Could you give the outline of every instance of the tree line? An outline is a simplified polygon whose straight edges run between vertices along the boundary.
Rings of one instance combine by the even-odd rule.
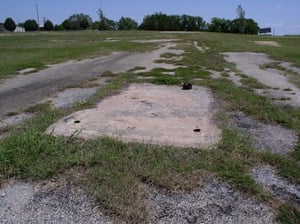
[[[55,30],[84,30],[88,29],[101,30],[137,30],[170,31],[199,31],[222,32],[229,33],[252,34],[257,34],[259,30],[259,26],[253,19],[245,17],[245,12],[240,4],[237,9],[237,18],[233,20],[215,17],[212,19],[210,23],[205,22],[203,18],[199,16],[181,15],[168,15],[161,13],[157,13],[145,16],[142,23],[139,25],[134,19],[127,17],[122,17],[117,22],[107,18],[104,14],[102,10],[98,10],[99,21],[93,21],[90,16],[82,13],[72,15],[66,19],[59,25],[55,25],[49,20],[45,20],[42,29],[35,20],[27,20],[22,24],[18,24],[23,27],[24,27],[26,31],[35,31],[40,29],[48,31]],[[7,18],[4,25],[7,30],[12,31],[16,28],[16,25],[12,18]]]

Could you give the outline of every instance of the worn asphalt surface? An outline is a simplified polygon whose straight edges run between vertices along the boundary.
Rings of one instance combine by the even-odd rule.
[[[127,52],[120,53],[117,53],[107,56],[91,59],[87,59],[79,61],[69,61],[64,63],[48,66],[50,67],[32,74],[24,75],[19,75],[13,78],[3,81],[0,85],[0,120],[4,118],[7,113],[12,112],[20,112],[50,96],[54,95],[61,88],[71,85],[75,85],[92,78],[99,77],[104,71],[111,70],[118,61],[131,54]]]

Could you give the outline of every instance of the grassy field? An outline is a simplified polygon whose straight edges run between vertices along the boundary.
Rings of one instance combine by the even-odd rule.
[[[265,152],[260,152],[252,148],[247,138],[237,130],[223,125],[223,139],[214,150],[189,148],[182,150],[181,148],[125,143],[109,138],[102,138],[86,141],[74,138],[56,138],[43,134],[47,127],[60,118],[80,109],[91,107],[104,98],[112,94],[116,94],[122,88],[133,82],[140,82],[133,73],[127,72],[116,77],[85,103],[77,104],[70,110],[51,109],[46,103],[29,109],[37,114],[24,125],[6,129],[1,131],[10,133],[9,137],[0,140],[0,183],[12,177],[30,180],[48,179],[66,174],[77,184],[92,192],[101,199],[103,211],[129,222],[142,222],[146,220],[144,197],[147,193],[141,186],[141,182],[155,187],[177,192],[196,188],[207,174],[216,176],[231,184],[244,193],[254,195],[259,199],[275,207],[278,211],[278,220],[282,223],[299,223],[300,211],[292,205],[282,203],[264,191],[249,175],[249,170],[260,164],[269,164],[277,168],[279,174],[292,182],[300,184],[300,143],[293,152],[283,155],[275,155]],[[137,44],[129,41],[139,39],[181,39],[178,47],[188,52],[179,63],[188,67],[176,69],[176,76],[163,76],[161,68],[144,75],[156,75],[154,79],[147,82],[173,85],[199,78],[203,81],[193,81],[197,84],[209,87],[219,100],[224,111],[241,111],[265,123],[279,124],[300,133],[300,112],[298,108],[274,106],[266,99],[257,95],[248,89],[257,84],[255,80],[248,80],[249,88],[239,88],[227,79],[211,80],[208,70],[224,71],[225,67],[232,66],[227,64],[219,53],[231,51],[251,51],[268,53],[273,58],[291,62],[300,68],[300,38],[284,37],[266,37],[211,33],[178,34],[151,32],[89,32],[30,33],[0,36],[0,78],[5,78],[15,74],[19,70],[30,67],[41,68],[49,64],[71,59],[77,59],[107,54],[114,51],[143,51],[155,48],[158,44]],[[253,41],[277,41],[283,47],[258,46]],[[211,48],[203,55],[191,45],[195,41]],[[221,113],[217,116],[221,123],[226,123],[226,113]],[[105,42],[108,38],[119,42]]]

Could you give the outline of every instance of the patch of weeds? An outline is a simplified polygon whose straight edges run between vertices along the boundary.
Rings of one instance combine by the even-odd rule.
[[[293,158],[297,161],[299,162],[300,160],[300,144],[298,143],[295,148],[293,152],[291,154],[291,158]]]
[[[107,84],[103,86],[98,90],[96,94],[95,94],[87,100],[83,102],[78,102],[74,104],[73,109],[74,110],[80,110],[89,108],[93,108],[97,102],[98,102],[102,99],[111,95],[119,93],[120,89],[126,86],[133,78],[132,75],[130,78],[128,74],[121,74]]]
[[[221,75],[222,77],[227,78],[231,76],[226,72],[222,72]]]
[[[256,79],[252,77],[247,76],[240,79],[240,82],[245,86],[251,89],[266,89],[271,88],[265,85],[266,84],[261,83]]]
[[[63,91],[67,89],[80,88],[84,89],[89,88],[99,87],[100,86],[99,84],[89,80],[87,81],[85,81],[78,84],[72,85],[68,85],[62,88],[59,88],[59,91]]]
[[[272,154],[268,152],[265,152],[261,154],[262,156],[262,160],[270,165],[275,167],[278,171],[280,176],[287,178],[290,181],[294,183],[300,183],[300,171],[299,173],[300,167],[299,160],[296,159],[298,158],[293,158],[292,156],[288,156]],[[294,156],[294,153],[290,154]],[[300,152],[295,152],[298,153]]]
[[[116,77],[117,75],[117,74],[110,71],[104,71],[101,75],[101,77]]]
[[[162,75],[158,76],[156,76],[150,81],[154,84],[165,85],[178,85],[182,83],[184,81],[181,78],[168,75]]]
[[[19,114],[19,112],[12,111],[7,113],[6,112],[6,116],[13,117],[11,116],[15,116]]]
[[[278,215],[277,219],[280,223],[285,224],[293,224],[300,223],[300,211],[293,207],[285,204],[280,206]]]
[[[254,116],[257,119],[266,123],[270,123],[275,122],[290,127],[293,125],[290,115],[286,114],[285,112],[274,105],[265,98],[247,90],[235,86],[229,80],[223,79],[218,80],[206,80],[203,84],[209,87],[222,99],[226,102],[225,105],[228,111],[241,111],[246,114]]]
[[[280,65],[282,64],[279,62],[274,62],[270,63],[267,63],[259,65],[259,68],[263,70],[270,69],[276,69],[279,70],[284,71],[288,70],[284,67]]]
[[[145,70],[146,68],[147,67],[137,66],[127,71],[129,73],[135,72],[141,70]]]
[[[9,132],[11,129],[9,126],[4,126],[6,127],[0,127],[0,136]]]
[[[160,57],[167,58],[167,59],[171,59],[175,57],[178,57],[179,55],[171,53],[163,53],[165,54],[161,54]]]
[[[300,87],[300,83],[299,74],[296,72],[283,66],[280,62],[275,62],[273,63],[269,63],[260,65],[260,68],[263,69],[276,69],[280,71],[284,72],[285,76],[288,76],[289,80],[297,86]]]
[[[45,103],[37,104],[26,109],[25,112],[32,113],[42,113],[48,110],[49,110],[50,106],[50,103],[46,102],[48,103]]]

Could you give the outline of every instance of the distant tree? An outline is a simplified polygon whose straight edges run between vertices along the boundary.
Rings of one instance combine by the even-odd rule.
[[[238,5],[236,12],[237,12],[237,17],[240,19],[245,19],[245,11],[242,7],[242,5]]]
[[[11,32],[15,30],[16,26],[16,25],[13,19],[11,18],[7,18],[4,23],[4,27],[6,30],[11,31]]]
[[[223,32],[224,28],[224,25],[226,20],[221,18],[215,17],[213,19],[212,17],[211,23],[209,25],[209,31],[214,32]]]
[[[245,32],[244,30],[245,34],[258,34],[259,30],[259,27],[257,23],[252,19],[246,19]]]
[[[242,5],[238,5],[236,12],[237,12],[237,19],[236,21],[238,25],[239,29],[238,31],[239,31],[238,33],[244,34],[245,32],[245,28],[246,24],[245,13],[246,15],[244,8],[243,10]]]
[[[97,12],[97,13],[99,16],[99,23],[98,30],[116,30],[117,26],[117,23],[116,22],[105,17],[105,16],[102,10],[100,8]]]
[[[50,31],[54,30],[54,26],[52,22],[50,20],[46,20],[48,21],[45,21],[44,26],[44,30],[49,31]]]
[[[36,21],[34,20],[26,20],[24,24],[24,27],[26,31],[36,31],[40,28],[39,27]]]
[[[92,23],[92,29],[94,30],[98,30],[99,28],[100,22],[98,21],[96,21]]]
[[[79,24],[81,28],[85,30],[93,24],[90,24],[87,18],[83,18],[80,22],[80,24]]]
[[[62,23],[62,26],[67,30],[78,30],[87,29],[87,28],[92,26],[92,20],[90,16],[82,13],[78,14],[74,14],[72,15]]]
[[[64,28],[62,24],[60,25],[55,25],[54,28],[55,31],[60,31],[64,30]]]
[[[134,20],[130,18],[126,17],[125,19],[125,17],[121,17],[118,23],[118,30],[136,30],[138,27],[138,23]]]
[[[175,31],[197,31],[204,30],[206,27],[206,23],[203,19],[202,17],[197,17],[186,15],[179,16],[177,15],[171,15],[171,16],[164,14],[160,13],[156,13],[152,15],[148,15],[144,17],[143,22],[140,26],[139,29],[147,30],[151,30],[168,31],[168,30]]]
[[[181,29],[180,25],[181,21],[181,17],[177,15],[171,15],[171,17],[170,15],[168,19],[169,21],[169,30],[172,31],[180,31]]]

